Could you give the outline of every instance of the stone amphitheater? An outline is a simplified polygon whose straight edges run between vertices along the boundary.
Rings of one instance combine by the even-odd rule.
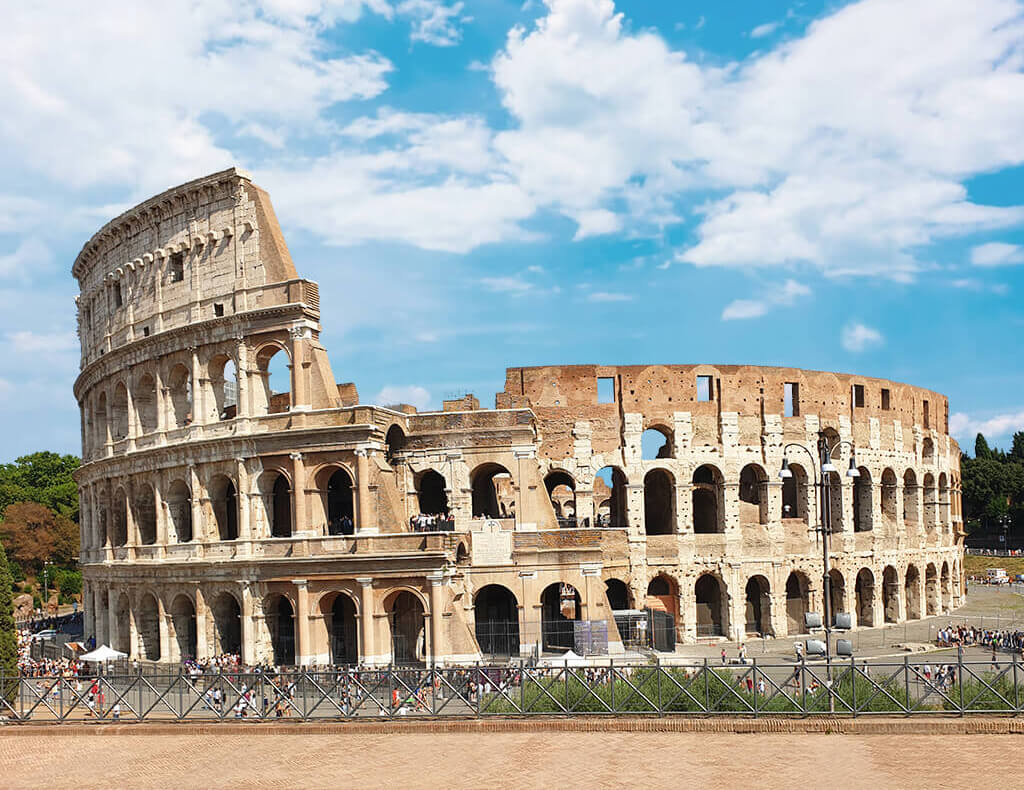
[[[511,368],[491,410],[470,394],[431,412],[361,403],[355,384],[337,382],[322,344],[318,287],[298,276],[266,192],[240,170],[229,169],[163,192],[112,220],[90,239],[74,262],[82,365],[74,390],[81,409],[83,463],[77,474],[88,634],[143,660],[174,662],[230,652],[248,664],[459,663],[579,649],[614,655],[631,646],[803,632],[805,613],[821,611],[826,587],[835,612],[850,613],[854,627],[872,627],[945,612],[959,606],[964,591],[958,445],[948,434],[948,402],[938,393],[876,378],[785,368],[735,365],[565,366]],[[820,480],[819,440],[836,446],[835,471]],[[821,513],[827,513],[831,572],[823,574]]]

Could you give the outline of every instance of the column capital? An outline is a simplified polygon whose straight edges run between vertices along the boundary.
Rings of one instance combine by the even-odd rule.
[[[371,577],[356,577],[356,582],[365,588],[373,586],[374,579]]]
[[[299,461],[303,460],[304,455],[300,452],[293,452],[289,454],[289,458],[294,461]]]
[[[297,587],[303,588],[308,587],[308,579],[292,579],[292,583]]]
[[[443,584],[445,580],[445,574],[442,568],[442,570],[435,571],[427,574],[426,579],[430,582],[432,586],[437,586]]]

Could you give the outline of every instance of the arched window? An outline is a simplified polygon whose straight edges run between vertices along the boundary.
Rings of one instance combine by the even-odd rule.
[[[136,625],[140,639],[143,657],[150,661],[159,661],[161,657],[160,621],[159,608],[156,598],[152,594],[148,593],[143,595],[139,605]]]
[[[426,515],[448,515],[449,507],[445,478],[438,472],[430,468],[416,476],[417,499],[420,513]]]
[[[158,424],[158,416],[155,381],[151,375],[147,373],[140,378],[136,387],[133,398],[140,434],[148,434],[157,430]]]
[[[192,423],[192,384],[190,372],[183,364],[177,364],[172,369],[167,380],[167,387],[170,419],[166,422],[170,426],[183,427]]]
[[[181,480],[176,480],[171,484],[166,497],[167,508],[171,526],[174,532],[173,539],[180,543],[190,542],[193,537],[192,510],[191,493],[187,484]]]
[[[807,502],[808,480],[807,473],[799,463],[790,463],[788,467],[791,475],[783,479],[782,494],[783,503],[782,514],[783,519],[798,519],[808,524],[808,511]]]
[[[854,517],[854,529],[856,533],[873,530],[873,487],[871,475],[866,467],[860,467],[858,476],[854,478],[853,493]]]
[[[476,638],[482,654],[490,656],[518,656],[520,652],[518,608],[514,594],[503,586],[493,584],[485,586],[477,593],[474,605]]]
[[[171,621],[177,646],[178,660],[183,661],[197,658],[197,632],[195,608],[193,602],[187,595],[180,594],[174,598],[171,608]]]
[[[924,464],[933,464],[935,460],[935,454],[934,443],[931,438],[924,438],[922,445],[922,459]]]
[[[291,493],[288,481],[284,476],[278,474],[271,489],[271,537],[291,537],[292,533]]]
[[[210,421],[233,419],[237,415],[238,393],[237,369],[233,360],[229,355],[221,354],[214,357],[209,364],[210,385],[213,396],[211,407]]]
[[[909,619],[920,619],[922,615],[921,609],[920,590],[920,574],[917,568],[912,564],[908,566],[905,578],[905,589],[906,617]]]
[[[645,530],[648,535],[666,535],[674,532],[675,518],[675,488],[674,481],[670,473],[663,469],[654,469],[647,473],[644,480]]]
[[[598,503],[597,512],[597,526],[623,528],[627,526],[627,506],[626,493],[627,479],[623,471],[616,467],[608,466],[598,471],[595,477],[593,493],[594,501]]]
[[[747,583],[745,590],[745,629],[747,634],[761,636],[771,634],[771,602],[769,581],[763,576],[758,575],[750,578]]]
[[[672,431],[662,426],[652,426],[643,432],[641,436],[641,454],[643,460],[667,459],[673,457],[673,450]]]
[[[294,610],[290,601],[283,595],[277,595],[264,608],[274,656],[274,664],[279,667],[284,666],[294,666],[296,662],[295,639],[295,625]]]
[[[874,576],[869,568],[862,568],[858,573],[855,586],[856,602],[857,625],[861,627],[874,627]]]
[[[210,500],[219,540],[224,541],[230,541],[238,538],[238,521],[237,492],[233,481],[225,475],[218,475],[212,480],[209,488]]]
[[[129,413],[128,392],[124,383],[118,383],[115,388],[112,404],[112,437],[114,441],[119,441],[127,437],[129,432]]]
[[[769,520],[768,515],[768,477],[763,468],[757,464],[747,464],[741,471],[739,486],[740,512],[740,521],[744,524],[767,524]]]
[[[253,394],[256,406],[255,411],[256,415],[288,412],[291,408],[291,365],[287,352],[278,346],[270,345],[260,350],[255,358],[260,383]]]
[[[577,527],[577,521],[575,487],[575,480],[566,471],[556,470],[549,473],[543,480],[560,526],[565,527]]]
[[[883,472],[881,483],[881,507],[883,520],[891,526],[896,524],[897,518],[898,482],[895,472],[890,468],[886,468]]]
[[[328,535],[349,535],[354,534],[353,482],[347,471],[339,468],[335,470],[328,480],[326,496],[327,502],[327,519]]]
[[[401,427],[396,424],[391,426],[387,432],[385,441],[386,447],[386,459],[389,464],[394,465],[400,453],[404,450],[406,443],[406,436]]]
[[[210,604],[214,622],[214,636],[212,651],[213,655],[241,655],[242,649],[241,608],[236,598],[227,592],[223,592]]]
[[[809,581],[804,574],[794,571],[788,576],[786,584],[786,599],[788,630],[789,635],[805,633],[806,629],[804,616],[809,610]]]
[[[359,662],[357,621],[355,606],[351,598],[341,592],[332,597],[325,597],[322,606],[322,613],[327,623],[330,649],[331,665],[353,665]]]
[[[896,569],[891,566],[886,566],[883,573],[883,599],[884,621],[887,623],[895,623],[899,621],[899,610],[900,586]]]
[[[473,516],[495,519],[514,517],[515,498],[511,474],[503,466],[493,463],[486,463],[474,470],[471,476],[472,490],[472,508]]]
[[[692,480],[693,529],[696,534],[720,533],[724,532],[723,479],[718,469],[712,465],[706,464],[695,470]]]
[[[715,576],[705,573],[697,579],[694,589],[696,604],[696,624],[698,637],[721,636],[725,634],[725,623],[722,585]]]
[[[428,652],[426,643],[425,616],[423,605],[417,597],[408,591],[401,591],[394,596],[389,606],[385,606],[391,627],[393,663],[401,665],[418,664],[423,662]]]
[[[904,522],[913,524],[917,524],[920,518],[918,506],[918,489],[915,472],[911,469],[907,469],[904,475],[903,496],[904,503],[903,516]]]
[[[136,486],[135,493],[134,512],[140,543],[144,545],[151,545],[156,543],[157,524],[155,504],[155,495],[152,487],[145,483],[141,483]]]
[[[631,595],[628,587],[622,580],[612,578],[605,581],[607,602],[612,611],[619,611],[631,609]]]
[[[545,588],[541,596],[542,616],[542,649],[546,651],[563,651],[573,649],[575,642],[574,621],[579,620],[581,613],[581,600],[579,592],[569,583],[554,583]]]

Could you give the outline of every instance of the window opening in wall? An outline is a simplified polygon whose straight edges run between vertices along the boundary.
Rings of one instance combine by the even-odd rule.
[[[172,255],[170,261],[169,274],[170,272],[170,282],[173,283],[184,281],[184,254],[180,252]]]
[[[148,327],[143,327],[143,337],[149,337],[150,335],[150,328]]]
[[[800,415],[799,396],[799,383],[793,382],[786,382],[784,386],[784,415],[787,417],[796,417]]]
[[[123,306],[123,296],[122,287],[119,283],[114,286],[114,295],[115,307],[119,308]]]
[[[597,381],[598,403],[615,403],[614,377],[598,377]]]
[[[711,401],[713,399],[712,382],[712,377],[708,375],[698,375],[696,380],[697,386],[697,400],[703,402]]]
[[[886,411],[890,410],[890,390],[887,388],[881,388],[881,409]]]
[[[224,307],[223,303],[214,303],[213,310],[214,308],[214,317],[224,317]]]
[[[853,394],[854,406],[858,408],[864,407],[865,403],[865,398],[864,385],[856,384],[853,387]]]
[[[643,460],[663,459],[672,457],[672,446],[669,433],[666,429],[656,427],[645,430],[641,436],[641,454]]]
[[[923,428],[930,428],[930,422],[929,401],[924,399],[923,404]]]

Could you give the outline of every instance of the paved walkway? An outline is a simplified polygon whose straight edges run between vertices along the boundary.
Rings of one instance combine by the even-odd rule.
[[[422,734],[415,733],[319,735],[153,735],[0,737],[0,770],[5,788],[155,788],[178,787],[229,788],[451,788],[617,788],[627,784],[640,787],[685,786],[706,788],[826,786],[832,788],[954,788],[1018,786],[1020,778],[1018,762],[1005,758],[1020,749],[1020,735],[828,735],[824,734],[556,733]]]

